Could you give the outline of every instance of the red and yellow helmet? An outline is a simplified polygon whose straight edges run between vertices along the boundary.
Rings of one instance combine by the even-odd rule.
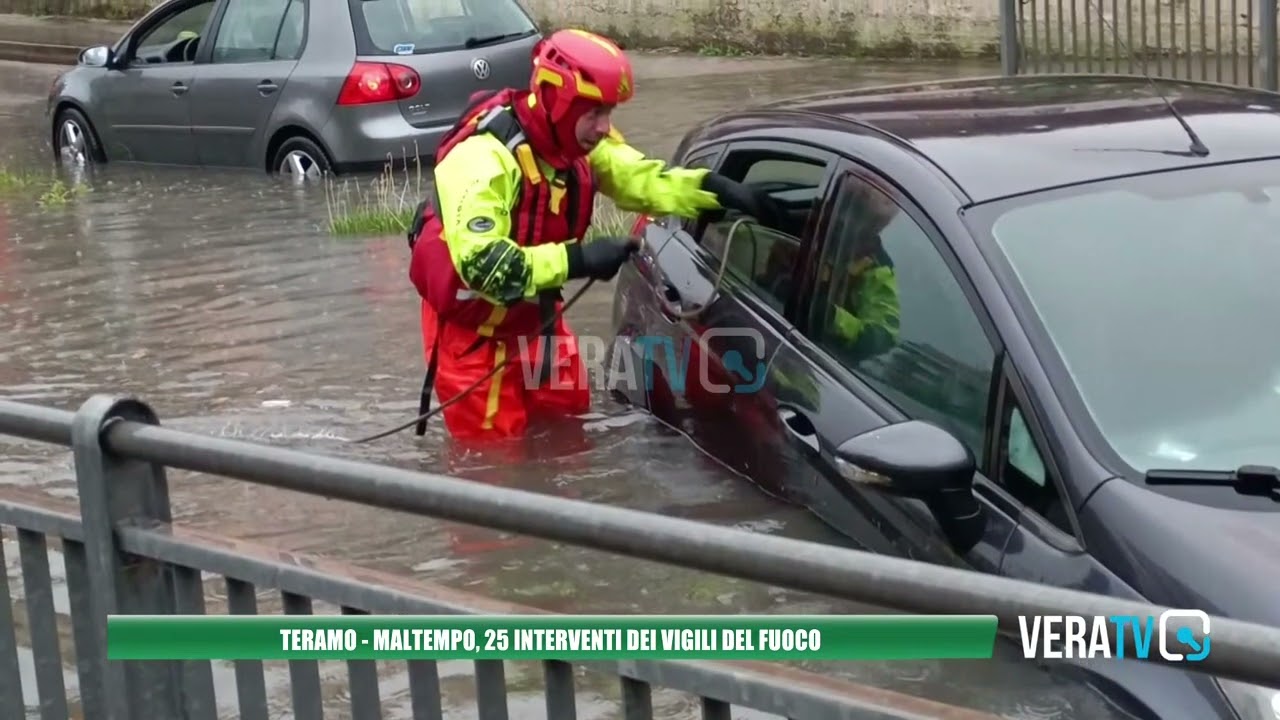
[[[593,104],[615,106],[630,100],[634,90],[632,67],[625,53],[613,42],[601,36],[584,30],[569,29],[558,31],[543,39],[534,50],[531,89],[534,94],[547,104],[551,120],[556,123],[564,119],[579,98]]]

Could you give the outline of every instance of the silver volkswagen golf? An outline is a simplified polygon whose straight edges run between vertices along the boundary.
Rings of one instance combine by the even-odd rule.
[[[428,162],[444,132],[457,120],[471,95],[479,90],[526,85],[531,71],[531,53],[541,33],[517,0],[166,0],[143,17],[114,45],[84,49],[76,65],[60,76],[52,86],[47,105],[54,154],[62,160],[81,164],[119,162],[257,168],[304,178],[371,169],[419,157]]]

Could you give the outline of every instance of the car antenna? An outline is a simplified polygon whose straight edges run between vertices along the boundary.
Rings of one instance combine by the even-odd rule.
[[[1143,76],[1164,103],[1170,112],[1185,131],[1191,142],[1190,149],[1191,154],[1198,157],[1205,157],[1209,155],[1210,151],[1169,99],[1160,90],[1148,71],[1145,53],[1140,58]],[[1103,9],[1099,3],[1094,3],[1090,0],[1098,10],[1099,16],[1110,29],[1117,44],[1123,46],[1126,52],[1133,54],[1132,50],[1121,40],[1117,29],[1107,20]]]

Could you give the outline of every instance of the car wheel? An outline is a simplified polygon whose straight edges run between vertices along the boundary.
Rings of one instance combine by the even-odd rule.
[[[277,149],[271,166],[276,175],[289,178],[297,182],[318,181],[331,171],[331,166],[323,150],[315,143],[304,137],[295,137],[287,140]]]
[[[96,162],[101,162],[106,159],[97,144],[96,137],[92,125],[80,111],[74,108],[67,108],[56,115],[53,139],[53,149],[56,157],[65,165],[72,167],[84,167]]]

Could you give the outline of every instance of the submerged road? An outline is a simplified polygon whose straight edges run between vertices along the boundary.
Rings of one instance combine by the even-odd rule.
[[[325,188],[294,188],[255,173],[109,166],[93,178],[88,191],[62,207],[41,207],[30,193],[0,196],[0,396],[71,409],[96,392],[132,392],[152,403],[166,425],[196,432],[251,439],[395,466],[455,474],[469,479],[826,542],[840,540],[805,512],[781,504],[711,461],[687,441],[648,418],[597,396],[585,441],[567,445],[555,436],[537,438],[532,459],[516,463],[504,452],[469,454],[452,451],[437,419],[424,439],[409,431],[363,446],[340,442],[401,423],[415,414],[422,369],[416,298],[406,276],[407,249],[403,237],[348,239],[329,236]],[[842,612],[857,609],[794,593],[444,522],[435,522],[239,483],[174,472],[172,482],[176,521],[290,550],[310,552],[555,611],[650,613]],[[729,108],[828,88],[998,72],[997,66],[923,65],[638,56],[638,98],[618,113],[619,126],[634,146],[666,159],[692,123]],[[1114,716],[1093,693],[1017,662],[876,662],[822,669],[854,680],[1028,720],[1104,720]],[[0,72],[0,160],[8,172],[53,172],[41,102],[58,67],[3,63]],[[0,438],[0,483],[75,497],[68,453]],[[612,287],[601,283],[567,317],[577,331],[608,336]],[[20,591],[18,554],[6,535],[9,580]]]

